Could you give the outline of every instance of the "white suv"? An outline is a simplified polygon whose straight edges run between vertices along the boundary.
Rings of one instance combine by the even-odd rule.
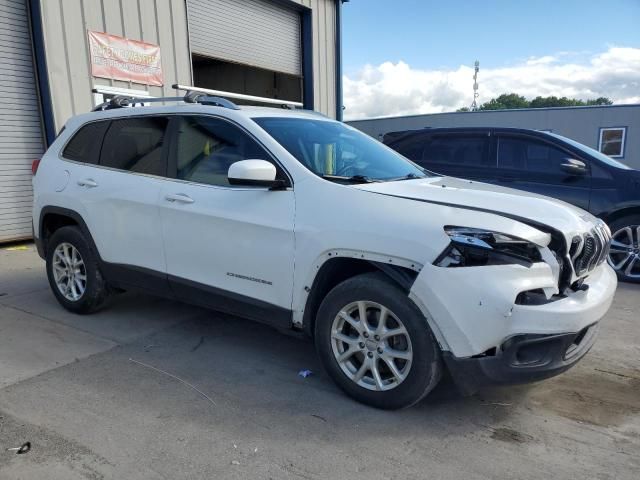
[[[558,374],[575,364],[593,346],[601,317],[607,312],[615,292],[617,277],[605,261],[611,235],[605,224],[585,211],[549,198],[475,182],[438,176],[425,170],[353,128],[311,112],[238,106],[219,98],[192,95],[172,106],[117,108],[128,102],[117,99],[97,111],[72,118],[44,156],[34,178],[34,234],[40,255],[45,259],[52,292],[66,309],[80,313],[94,312],[115,291],[136,289],[205,306],[283,328],[294,328],[312,336],[324,366],[339,386],[357,400],[383,409],[413,405],[433,389],[446,367],[463,392],[474,392],[480,385],[528,382]]]

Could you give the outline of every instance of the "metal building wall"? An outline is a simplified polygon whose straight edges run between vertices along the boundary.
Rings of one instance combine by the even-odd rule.
[[[93,104],[91,90],[94,85],[107,85],[116,87],[146,90],[155,96],[174,94],[170,87],[172,83],[192,84],[192,76],[185,0],[40,0],[45,46],[56,129],[60,128],[70,116],[88,111]],[[91,77],[86,29],[100,31],[157,44],[161,46],[165,86],[161,88],[95,78]],[[337,79],[336,56],[336,0],[279,0],[283,3],[291,2],[311,9],[313,63],[314,109],[332,117],[336,116]]]
[[[336,80],[337,76],[336,61],[336,0],[291,0],[312,10],[313,50],[314,96],[314,109],[335,119],[336,113]]]
[[[172,95],[176,92],[170,88],[173,83],[191,84],[192,80],[185,0],[41,0],[42,18],[46,56],[56,129],[61,128],[70,116],[89,111],[93,105],[92,88],[96,85],[106,85],[121,88],[145,90],[154,96]],[[159,87],[92,77],[90,65],[87,36],[87,29],[112,34],[160,45],[165,86]]]
[[[613,127],[627,127],[624,157],[620,160],[633,168],[640,169],[640,105],[615,105],[609,106],[553,108],[493,111],[471,112],[457,112],[351,121],[347,123],[379,140],[387,132],[417,129],[428,127],[510,127],[547,130],[573,139],[597,150],[598,146],[600,128]]]

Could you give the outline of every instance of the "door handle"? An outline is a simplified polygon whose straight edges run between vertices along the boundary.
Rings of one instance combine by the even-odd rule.
[[[170,202],[176,202],[176,201],[181,203],[190,204],[194,203],[193,199],[187,195],[182,193],[177,193],[175,194],[169,194],[165,196],[165,199]]]
[[[80,186],[84,186],[90,188],[97,187],[98,185],[98,183],[92,179],[88,178],[90,179],[86,179],[77,181],[77,184]]]

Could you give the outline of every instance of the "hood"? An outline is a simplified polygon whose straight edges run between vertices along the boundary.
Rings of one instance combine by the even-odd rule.
[[[420,179],[355,185],[355,188],[379,194],[389,195],[411,201],[419,201],[499,214],[523,221],[546,225],[564,233],[568,239],[575,233],[590,230],[597,220],[593,215],[579,208],[559,200],[544,196],[518,190],[482,183],[450,177],[433,177]]]

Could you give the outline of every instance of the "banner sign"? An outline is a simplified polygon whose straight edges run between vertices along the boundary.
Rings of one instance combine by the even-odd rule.
[[[88,31],[88,35],[91,58],[92,75],[96,77],[107,78],[116,80],[129,81],[142,84],[160,86],[164,84],[161,62],[160,46],[100,32]]]

